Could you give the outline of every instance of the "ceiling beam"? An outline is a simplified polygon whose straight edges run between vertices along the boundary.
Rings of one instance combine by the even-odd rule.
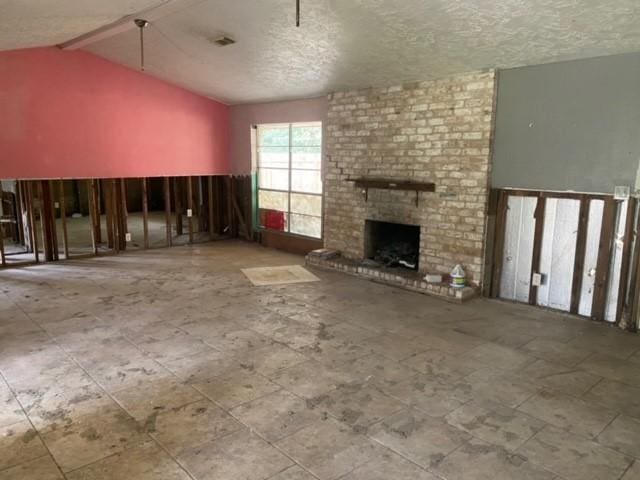
[[[65,50],[72,50],[81,48],[104,39],[112,37],[120,33],[136,28],[134,21],[137,18],[142,18],[148,21],[153,21],[180,11],[196,4],[202,3],[204,0],[164,0],[162,3],[123,17],[113,22],[64,42],[58,45],[59,48]]]

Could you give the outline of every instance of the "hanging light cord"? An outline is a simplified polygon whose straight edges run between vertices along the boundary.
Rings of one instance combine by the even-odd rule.
[[[148,21],[141,19],[135,19],[134,22],[139,28],[140,40],[140,70],[143,71],[145,70],[144,65],[144,35],[143,33],[144,29],[149,23]]]
[[[299,27],[300,25],[300,0],[296,0],[296,27]]]

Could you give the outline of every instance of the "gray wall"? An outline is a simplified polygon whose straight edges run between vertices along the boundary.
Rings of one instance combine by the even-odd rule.
[[[640,54],[621,55],[504,70],[499,75],[492,186],[555,190],[571,190],[588,192],[611,193],[616,185],[630,185],[634,190],[640,158]]]
[[[327,96],[314,98],[288,101],[254,104],[243,104],[230,107],[230,157],[233,174],[249,174],[251,170],[251,126],[260,124],[277,123],[287,123],[321,121],[325,122],[328,109]]]

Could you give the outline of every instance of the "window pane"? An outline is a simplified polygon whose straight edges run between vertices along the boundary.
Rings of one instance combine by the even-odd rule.
[[[263,168],[289,168],[289,152],[288,147],[261,147],[258,151],[258,167]]]
[[[287,231],[288,225],[288,215],[284,212],[276,210],[260,209],[259,212],[259,219],[261,227],[279,231]]]
[[[321,172],[318,170],[292,170],[291,175],[292,190],[298,192],[318,193],[318,194],[322,193],[322,187]]]
[[[321,216],[322,210],[322,197],[318,195],[313,195],[295,194],[291,193],[291,213],[304,214],[308,215]]]
[[[292,168],[309,169],[321,169],[321,147],[292,147]]]
[[[287,170],[260,168],[258,172],[259,187],[263,188],[288,191],[289,187],[289,171]]]
[[[279,210],[284,212],[288,211],[288,193],[284,192],[273,192],[269,191],[259,190],[259,197],[258,202],[261,209]]]
[[[271,146],[289,146],[289,126],[261,127],[258,128],[258,147]]]
[[[290,229],[291,233],[317,238],[321,238],[321,221],[320,217],[301,215],[291,213],[290,218],[291,222]]]
[[[292,125],[292,145],[297,146],[321,146],[322,136],[322,130],[320,125],[316,126],[305,125],[303,126],[298,126]]]

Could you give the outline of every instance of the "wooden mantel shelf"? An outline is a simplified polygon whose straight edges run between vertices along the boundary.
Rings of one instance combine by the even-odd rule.
[[[417,207],[419,200],[419,192],[435,192],[435,184],[430,182],[422,182],[402,181],[383,179],[373,179],[359,178],[357,179],[349,179],[346,181],[353,182],[355,187],[364,189],[365,193],[365,201],[368,201],[368,191],[370,188],[379,189],[395,190],[414,191],[416,195],[415,200]]]

